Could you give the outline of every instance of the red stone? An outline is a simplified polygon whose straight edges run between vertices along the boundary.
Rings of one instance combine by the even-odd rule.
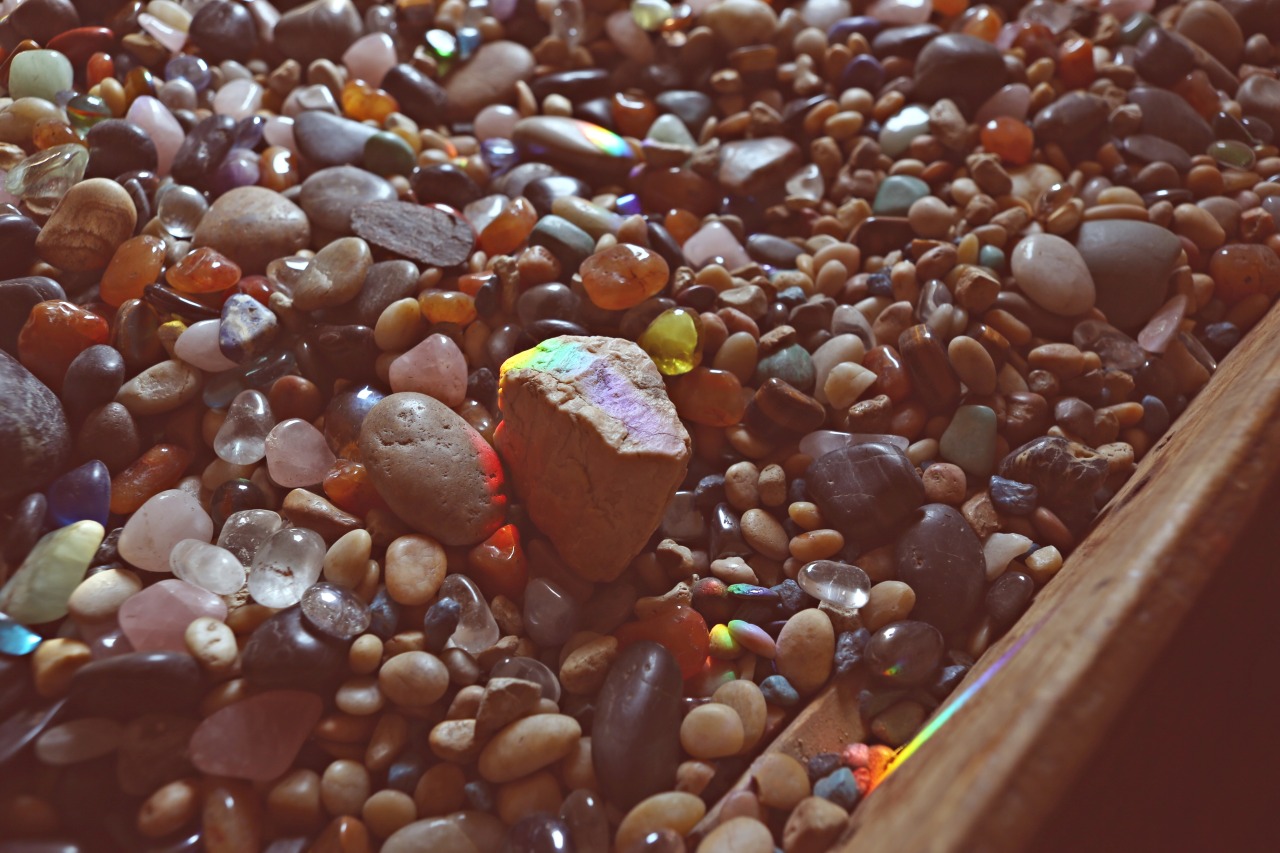
[[[59,390],[67,369],[73,359],[90,346],[108,343],[110,331],[107,320],[69,302],[49,299],[34,306],[19,334],[18,349],[20,362],[43,382],[55,391]]]
[[[670,610],[644,620],[626,623],[615,631],[621,649],[644,640],[654,641],[667,648],[675,657],[684,678],[693,677],[701,671],[709,650],[709,633],[704,617],[690,607],[676,605]]]
[[[500,594],[514,600],[520,600],[528,580],[528,569],[518,530],[514,525],[509,524],[500,528],[484,541],[470,549],[467,555],[468,574],[480,587],[482,592],[490,599]]]

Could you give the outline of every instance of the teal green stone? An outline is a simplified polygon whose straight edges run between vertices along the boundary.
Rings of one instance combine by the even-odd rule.
[[[885,122],[878,137],[882,152],[891,157],[897,157],[904,153],[915,138],[929,132],[930,123],[927,108],[917,105],[908,105]]]
[[[812,392],[815,384],[815,369],[809,353],[801,345],[791,345],[769,355],[758,362],[756,376],[756,385],[761,384],[772,378],[780,379],[807,394]]]
[[[996,272],[1004,272],[1006,265],[1006,258],[1003,250],[993,245],[984,245],[979,249],[978,261],[979,265],[990,269]]]
[[[40,539],[15,573],[0,591],[0,610],[16,621],[28,625],[37,625],[67,616],[69,597],[82,580],[105,534],[104,526],[95,521],[84,520],[51,532]]]
[[[9,93],[12,98],[36,97],[55,103],[57,92],[71,90],[73,86],[73,68],[69,59],[58,51],[44,49],[26,51],[13,57],[9,75]]]
[[[876,194],[872,207],[875,215],[892,216],[905,216],[913,202],[929,195],[929,186],[922,179],[904,175],[893,175],[885,178]]]
[[[1120,32],[1120,39],[1123,44],[1136,45],[1146,31],[1157,23],[1154,17],[1144,12],[1136,12],[1127,18],[1122,24]]]
[[[939,440],[939,452],[942,459],[958,466],[970,477],[985,479],[994,471],[997,431],[997,420],[995,412],[987,406],[961,406],[957,410],[951,422]]]
[[[1215,159],[1219,164],[1243,170],[1250,170],[1256,162],[1256,155],[1252,148],[1244,143],[1236,140],[1219,140],[1210,144],[1207,149],[1207,154]]]
[[[381,176],[396,175],[407,175],[413,170],[416,158],[414,152],[407,142],[395,134],[388,132],[380,132],[370,137],[365,144],[363,152],[363,164],[367,170]]]

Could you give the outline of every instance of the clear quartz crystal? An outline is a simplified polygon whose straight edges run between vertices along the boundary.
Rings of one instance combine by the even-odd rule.
[[[170,554],[170,567],[176,578],[218,595],[231,595],[239,591],[244,584],[246,576],[245,568],[235,556],[227,549],[195,539],[185,539],[176,544]]]
[[[581,0],[558,0],[554,5],[551,13],[550,32],[552,36],[561,40],[572,50],[581,44],[584,27],[584,12]]]
[[[5,179],[5,189],[31,206],[52,209],[71,187],[83,179],[89,158],[87,147],[71,143],[38,151],[21,161],[8,172]]]
[[[251,566],[261,546],[273,535],[284,527],[284,522],[280,515],[270,510],[254,509],[233,513],[225,522],[218,538],[217,545],[229,551],[239,562],[242,566]]]
[[[202,194],[193,187],[179,184],[170,184],[158,190],[157,209],[157,216],[160,222],[171,235],[187,240],[194,235],[196,227],[208,209],[208,203]]]
[[[321,582],[313,585],[305,591],[301,599],[302,614],[309,624],[319,632],[340,640],[351,640],[366,630],[371,622],[371,611],[352,590],[327,582]]]
[[[867,603],[871,582],[865,571],[853,565],[831,560],[817,560],[804,565],[797,574],[796,581],[805,592],[819,600],[846,610],[858,610]]]
[[[258,603],[268,607],[279,608],[289,607],[299,602],[308,588],[318,580],[326,550],[324,539],[314,531],[302,528],[286,528],[275,533],[262,546],[255,555],[249,577],[248,590],[251,597]]]
[[[520,679],[537,683],[542,687],[542,697],[558,703],[561,693],[559,679],[545,664],[531,657],[518,656],[501,659],[490,671],[490,678],[504,677]]]
[[[260,461],[266,454],[266,437],[276,423],[267,399],[261,391],[247,390],[239,393],[233,401],[223,422],[214,439],[214,451],[221,460],[238,465],[249,465]]]
[[[496,643],[500,635],[499,628],[485,599],[478,587],[471,579],[459,574],[450,574],[445,579],[439,591],[440,598],[451,598],[461,606],[459,625],[449,639],[446,647],[456,647],[474,655],[489,649]]]

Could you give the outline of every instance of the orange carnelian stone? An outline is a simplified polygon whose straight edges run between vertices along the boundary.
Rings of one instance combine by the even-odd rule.
[[[269,306],[270,297],[274,290],[272,281],[264,275],[255,274],[242,277],[236,285],[233,292],[248,295],[264,306]]]
[[[141,235],[130,238],[118,247],[103,274],[100,287],[100,295],[104,303],[118,308],[128,299],[141,299],[146,285],[157,282],[164,262],[166,249],[164,241],[149,235]]]
[[[32,141],[37,149],[44,150],[55,146],[67,144],[83,144],[83,142],[70,125],[58,119],[43,118],[37,120],[32,130]]]
[[[1200,69],[1195,69],[1185,77],[1174,84],[1171,89],[1189,103],[1196,112],[1206,119],[1211,119],[1220,107],[1217,93],[1206,72]]]
[[[885,394],[894,403],[904,401],[910,394],[912,389],[910,379],[901,357],[893,347],[886,345],[880,345],[868,352],[862,361],[862,365],[877,375],[877,379],[863,396],[870,397]]]
[[[704,618],[695,610],[683,605],[679,605],[650,618],[624,624],[614,632],[621,649],[641,641],[653,641],[667,648],[675,657],[684,678],[690,678],[701,671],[709,650],[709,632]]]
[[[745,412],[747,397],[738,378],[728,371],[699,367],[687,373],[668,380],[668,392],[680,418],[699,424],[715,427],[725,427],[737,424]]]
[[[1093,44],[1088,38],[1072,38],[1059,47],[1057,68],[1058,76],[1070,89],[1085,88],[1093,82],[1096,75],[1093,54]]]
[[[241,278],[240,267],[224,255],[209,247],[199,247],[190,252],[166,272],[166,281],[177,291],[190,294],[209,293],[219,293],[233,287]]]
[[[367,469],[360,463],[345,459],[338,459],[324,478],[323,489],[329,500],[336,506],[345,511],[363,517],[373,508],[385,507],[385,503],[377,492],[368,476]]]
[[[508,524],[498,529],[488,538],[468,551],[467,560],[469,575],[489,599],[500,594],[514,600],[520,600],[528,580],[527,560],[522,549],[518,530],[514,525]]]
[[[108,77],[113,77],[115,72],[114,61],[108,53],[99,52],[92,55],[86,63],[86,82],[90,88]]]
[[[430,323],[451,323],[465,327],[476,319],[477,314],[472,296],[462,292],[429,289],[420,294],[418,299],[423,317]]]
[[[469,296],[474,298],[486,284],[491,282],[498,283],[498,277],[494,272],[485,272],[469,273],[459,276],[456,283],[457,290]]]
[[[383,90],[375,88],[360,80],[350,80],[341,90],[341,103],[343,111],[347,116],[358,121],[372,120],[381,124],[391,113],[398,111],[398,103],[395,98]]]
[[[991,120],[985,124],[980,133],[981,143],[986,150],[997,155],[1006,162],[1015,165],[1025,165],[1031,161],[1034,149],[1034,131],[1024,123],[1009,116],[1002,116]]]
[[[260,156],[260,172],[259,185],[277,192],[281,192],[298,184],[301,180],[301,169],[295,154],[288,149],[280,146],[268,146]]]
[[[678,244],[682,245],[700,229],[702,225],[701,220],[689,211],[677,208],[668,211],[664,218],[664,225],[673,238]]]
[[[985,4],[970,8],[961,16],[959,32],[989,42],[994,42],[998,36],[1004,21],[1003,15],[995,8]]]
[[[111,488],[110,509],[113,514],[124,515],[137,511],[151,496],[175,486],[192,460],[192,453],[183,447],[173,444],[157,444],[148,450],[127,468],[112,478]]]
[[[537,212],[529,201],[521,196],[507,202],[502,211],[480,233],[478,240],[481,249],[489,255],[511,254],[523,245],[528,238],[538,220]]]
[[[68,366],[79,353],[91,346],[109,342],[110,329],[106,319],[69,302],[49,299],[34,306],[19,333],[18,350],[20,362],[38,378],[55,391],[60,388]]]
[[[607,310],[626,310],[661,292],[666,287],[670,272],[667,262],[656,251],[622,242],[594,254],[581,264],[580,273],[584,288],[593,304]]]
[[[131,104],[136,98],[145,95],[155,97],[157,92],[154,76],[147,68],[137,67],[127,73],[124,83],[124,88],[127,102]]]
[[[620,92],[613,96],[611,104],[611,113],[618,132],[626,136],[643,138],[658,115],[657,106],[647,98]]]
[[[964,12],[968,7],[968,0],[934,0],[933,5],[933,9],[941,15],[948,17],[954,17]]]

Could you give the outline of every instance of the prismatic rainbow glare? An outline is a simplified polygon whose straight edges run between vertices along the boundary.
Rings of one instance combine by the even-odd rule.
[[[600,126],[586,122],[578,121],[578,126],[584,138],[592,145],[601,151],[611,156],[619,157],[627,155],[630,149],[622,137]]]

